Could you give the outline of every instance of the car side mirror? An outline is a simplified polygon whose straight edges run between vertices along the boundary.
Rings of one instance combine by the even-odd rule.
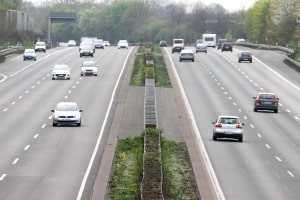
[[[79,112],[83,112],[84,111],[80,109]]]
[[[251,97],[254,99],[256,99],[256,97]]]
[[[52,112],[54,112],[53,108],[51,111]]]

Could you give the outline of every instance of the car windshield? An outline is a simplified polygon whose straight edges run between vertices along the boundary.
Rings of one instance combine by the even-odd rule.
[[[274,95],[264,94],[262,95],[260,95],[260,99],[273,100],[274,99]]]
[[[32,49],[26,49],[25,52],[28,53],[33,53],[36,52]]]
[[[73,103],[61,103],[57,105],[55,110],[58,111],[77,111],[78,109],[78,108],[77,104]]]
[[[97,65],[93,62],[84,62],[82,65],[82,67],[94,67]]]
[[[53,69],[58,70],[67,70],[70,68],[66,65],[57,65],[53,67],[55,68]]]
[[[220,118],[218,122],[222,124],[239,124],[239,122],[238,118],[226,117],[222,118]]]

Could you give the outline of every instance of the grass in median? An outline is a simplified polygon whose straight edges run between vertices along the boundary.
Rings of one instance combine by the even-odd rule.
[[[141,137],[136,137],[132,139],[126,138],[128,139],[123,139],[118,141],[116,156],[115,162],[114,164],[113,173],[109,184],[110,188],[110,199],[114,200],[127,199],[140,199],[140,185],[142,177],[143,157],[143,136],[139,136]]]
[[[162,167],[163,171],[163,190],[164,198],[167,199],[185,200],[200,199],[195,180],[188,152],[185,143],[181,142],[180,143],[168,140],[162,137],[161,142]],[[110,199],[114,200],[115,199],[135,199],[137,200],[141,198],[140,191],[140,183],[142,182],[143,146],[144,145],[143,136],[130,139],[119,140],[113,172],[110,183]]]
[[[153,46],[154,65],[155,81],[156,87],[172,87],[168,74],[166,66],[163,55],[161,51],[161,48],[156,45]],[[144,46],[140,46],[138,51],[136,55],[134,67],[133,72],[131,78],[131,85],[140,86],[144,86],[145,84],[145,79],[147,70],[145,58],[144,52],[145,54],[145,48]]]

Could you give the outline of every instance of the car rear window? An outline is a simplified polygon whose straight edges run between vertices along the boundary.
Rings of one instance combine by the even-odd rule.
[[[220,118],[219,121],[219,123],[226,124],[239,124],[239,119],[237,118]]]
[[[262,94],[261,96],[260,94],[260,99],[271,100],[275,99],[274,98],[274,95]]]

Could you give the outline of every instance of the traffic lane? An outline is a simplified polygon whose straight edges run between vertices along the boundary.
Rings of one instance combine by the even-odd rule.
[[[264,147],[272,148],[273,156],[269,157],[280,163],[282,163],[283,167],[282,170],[285,177],[293,178],[294,174],[298,173],[297,167],[299,164],[297,157],[299,157],[299,140],[296,133],[299,128],[299,124],[297,120],[287,112],[283,111],[278,114],[267,112],[261,112],[255,113],[252,111],[253,107],[253,101],[247,108],[247,103],[242,105],[242,101],[240,103],[232,98],[235,96],[239,99],[243,99],[244,96],[243,91],[239,91],[236,87],[225,86],[224,87],[224,83],[231,82],[223,78],[230,76],[235,78],[240,76],[231,76],[230,73],[226,74],[226,71],[222,71],[223,68],[218,69],[214,74],[220,73],[218,77],[222,77],[222,80],[223,88],[236,88],[228,93],[228,98],[233,99],[233,105],[238,105],[241,107],[238,109],[245,111],[245,118],[251,122],[249,127],[255,131],[255,135],[259,138],[265,138],[264,143]],[[246,90],[244,91],[250,91],[252,87],[245,87],[241,80],[235,81],[235,85],[240,86]],[[289,95],[285,97],[289,100]],[[287,186],[290,182],[286,183]],[[247,80],[246,76],[244,80]],[[259,118],[258,116],[263,116]]]
[[[44,80],[48,80],[49,75],[51,72],[51,70],[55,64],[67,63],[75,59],[74,52],[70,49],[58,49],[57,52],[47,53],[48,54],[47,58],[39,61],[41,62],[36,62],[32,64],[28,64],[27,62],[20,62],[14,61],[16,62],[10,64],[4,63],[6,68],[10,65],[15,66],[15,68],[10,68],[6,73],[7,78],[4,82],[0,83],[0,94],[6,94],[2,96],[0,100],[1,104],[1,108],[5,109],[4,106],[11,103],[12,101],[16,101],[19,97],[21,98],[25,96],[31,88],[42,83]]]
[[[211,89],[209,85],[207,88],[205,83],[209,81],[205,81],[208,74],[212,79],[212,84],[222,88],[219,84],[219,83],[216,79],[215,75],[211,74],[210,72],[206,73],[204,72],[207,70],[204,70],[202,74],[198,69],[206,69],[199,66],[195,67],[196,70],[190,73],[187,71],[191,69],[191,67],[183,66],[183,70],[179,72],[180,76],[189,77],[185,79],[189,82],[188,87],[185,87],[186,90],[190,90],[193,92],[187,92],[189,97],[189,99],[195,99],[195,103],[191,105],[199,105],[192,109],[197,110],[200,116],[199,118],[201,119],[199,123],[201,124],[200,127],[207,124],[211,124],[212,119],[214,120],[216,117],[218,112],[229,113],[233,113],[231,108],[228,112],[227,110],[226,112],[227,106],[222,105],[222,101],[230,100],[231,98],[224,96],[225,92],[220,89],[222,92],[221,91],[221,96],[217,97],[209,98],[210,99],[201,103],[203,99],[206,99],[208,95],[214,95],[214,90]],[[211,142],[212,132],[212,126],[207,125],[209,128],[200,132],[207,136],[209,142],[210,141]],[[253,152],[253,150],[244,150],[246,151],[233,150],[232,152],[227,149],[222,149],[216,152],[226,152],[230,155],[233,155],[237,153],[235,152],[246,152],[245,155],[246,155],[248,151]],[[204,89],[208,89],[208,93],[198,92],[201,91],[202,87],[206,87]],[[207,113],[212,113],[211,116],[210,121],[207,121],[208,116],[209,114]],[[276,190],[280,188],[278,185],[273,188],[271,188],[271,190],[275,189]],[[226,157],[226,154],[222,156],[217,156],[218,160],[220,157],[222,158]],[[230,166],[232,162],[229,162],[226,166],[230,168],[232,167]],[[250,193],[255,193],[256,189],[254,187],[253,191],[248,192]],[[256,196],[254,197],[250,195],[250,199],[257,199]],[[284,195],[283,193],[279,192],[280,193],[275,196],[279,196]],[[197,96],[197,94],[201,94],[202,95],[197,98],[192,96]],[[241,187],[237,185],[238,186],[233,186],[234,189]],[[256,162],[258,163],[265,163],[260,160]],[[235,163],[239,164],[239,159],[238,158]],[[268,171],[270,169],[266,168],[265,167],[264,171]],[[200,76],[202,77],[191,78],[194,76]],[[236,113],[240,112],[237,108],[235,112]],[[261,192],[263,193],[258,196],[264,196],[264,192]],[[239,167],[237,167],[237,173],[239,173]],[[230,105],[236,107],[235,103]],[[251,186],[251,182],[249,183],[248,182],[244,184],[249,184]],[[213,148],[212,152],[215,152],[215,148]],[[224,180],[228,180],[228,178],[224,178],[226,179],[221,179]],[[208,111],[203,111],[203,108]],[[256,155],[251,156],[256,158]],[[241,180],[245,177],[240,177]],[[219,165],[223,167],[224,164]],[[246,188],[241,188],[241,190],[245,189]],[[202,107],[200,105],[206,105]],[[216,142],[212,142],[214,144],[216,144]],[[252,149],[252,146],[248,147]],[[242,159],[243,161],[243,157],[241,157],[241,161]],[[230,187],[228,191],[232,191],[230,189]],[[204,121],[208,122],[204,123],[203,123]],[[237,88],[235,87],[230,87],[233,88]],[[236,159],[234,156],[233,159]],[[243,155],[245,154],[241,154],[241,156]],[[236,170],[232,170],[230,171],[234,171]],[[251,169],[248,170],[251,171]],[[234,191],[231,192],[234,193]],[[214,108],[217,107],[216,109]],[[253,138],[256,139],[258,138]]]
[[[69,171],[70,173],[74,173],[82,178],[83,169],[86,169],[87,163],[85,163],[83,158],[77,156],[77,164],[69,160],[75,155],[79,156],[82,153],[90,156],[90,152],[86,153],[91,145],[86,145],[82,148],[83,141],[95,142],[95,137],[88,139],[86,134],[87,130],[83,131],[79,129],[87,128],[85,126],[79,127],[57,127],[57,129],[51,127],[49,132],[45,131],[48,129],[48,125],[41,127],[42,132],[37,135],[42,136],[46,136],[42,143],[41,148],[49,145],[50,151],[49,149],[50,154],[56,154],[54,155],[44,156],[43,151],[34,150],[34,155],[28,155],[18,161],[19,164],[25,162],[28,166],[26,165],[17,169],[15,168],[10,168],[12,174],[16,173],[20,179],[20,172],[25,173],[22,175],[26,176],[26,170],[32,166],[30,162],[33,158],[37,158],[36,163],[48,163],[44,167],[39,164],[33,167],[35,173],[44,175],[45,176],[44,180],[48,179],[48,183],[52,183],[50,175],[43,172],[50,170],[47,166],[59,165],[59,163],[53,163],[52,160],[61,160],[80,168],[80,172]],[[99,134],[99,128],[94,127],[98,125],[101,117],[97,117],[98,114],[104,115],[104,112],[98,112],[105,109],[109,106],[102,102],[102,98],[104,102],[105,94],[108,87],[113,87],[116,80],[113,78],[119,76],[111,71],[117,71],[121,68],[119,66],[122,62],[122,55],[118,53],[112,55],[111,59],[117,56],[120,58],[110,62],[110,63],[114,64],[114,68],[108,67],[108,71],[103,70],[103,77],[106,77],[103,82],[99,82],[90,83],[92,79],[86,84],[77,92],[72,91],[69,95],[71,94],[79,98],[79,105],[81,101],[90,107],[90,109],[85,108],[85,110],[91,110],[91,112],[83,118],[90,118],[95,120],[91,129],[92,131],[97,130],[96,133]],[[75,145],[63,144],[67,141],[71,141],[74,135],[81,135],[78,137],[78,141]],[[74,199],[73,197],[65,198],[63,190],[62,192],[62,199]],[[82,79],[88,81],[89,78],[98,78],[96,77],[82,77]],[[89,94],[83,94],[79,91],[89,91]],[[77,192],[72,191],[73,194],[78,192],[78,181],[76,186]],[[91,99],[95,99],[94,101],[98,100],[96,106]],[[71,170],[69,169],[61,168],[61,171]],[[37,189],[35,189],[37,193],[44,192]],[[60,150],[54,151],[55,148],[61,148]],[[36,148],[40,146],[38,144],[37,147],[32,146],[32,149]],[[128,54],[128,50],[126,54],[124,51],[124,57]],[[103,63],[104,66],[110,66],[110,65]],[[8,173],[7,178],[12,178]],[[108,80],[113,84],[106,83]],[[83,151],[78,151],[83,149],[81,148],[87,149]],[[69,91],[64,89],[65,93]],[[43,117],[44,119],[48,119],[48,117]],[[54,181],[56,177],[52,177]],[[75,88],[78,89],[79,85]],[[79,76],[79,70],[78,72],[78,78]],[[71,96],[67,98],[73,98]],[[93,137],[93,134],[89,135]],[[50,121],[49,120],[51,126],[51,119]],[[49,107],[49,109],[53,107]],[[25,187],[24,191],[26,191]]]
[[[259,51],[255,51],[256,55],[263,58],[263,60],[259,60],[258,58],[254,58],[255,63],[239,63],[235,62],[235,58],[230,54],[222,54],[224,58],[234,66],[240,73],[240,75],[248,79],[252,84],[258,88],[257,92],[252,95],[255,96],[259,91],[274,92],[277,94],[280,99],[279,103],[283,109],[293,115],[294,119],[299,120],[300,116],[298,116],[300,112],[300,108],[297,104],[300,97],[300,92],[299,94],[300,86],[299,73],[293,69],[284,64],[283,61],[284,57],[281,53],[273,51]],[[290,98],[284,98],[288,96]]]

